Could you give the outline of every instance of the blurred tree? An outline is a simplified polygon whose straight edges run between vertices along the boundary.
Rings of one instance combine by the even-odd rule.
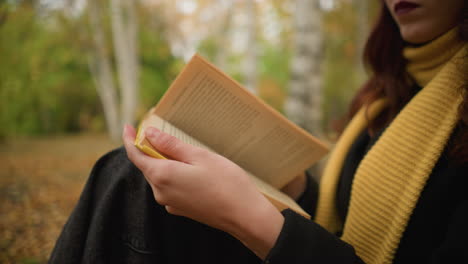
[[[262,52],[258,62],[259,68],[259,79],[258,94],[263,100],[276,109],[281,112],[283,112],[283,107],[287,92],[286,88],[290,80],[289,68],[291,56],[291,51],[285,48],[281,45],[273,45],[263,42],[261,46],[260,45]]]
[[[90,71],[95,81],[95,85],[102,104],[107,127],[110,136],[114,141],[119,138],[121,126],[118,109],[118,100],[109,54],[108,46],[106,42],[104,26],[100,16],[103,12],[102,1],[95,0],[88,2],[90,29],[94,46],[92,50],[93,55],[90,58]]]
[[[122,112],[120,103],[123,96],[120,87],[120,75],[118,67],[117,47],[113,45],[112,19],[110,9],[111,0],[96,0],[100,3],[99,20],[102,33],[97,34],[98,27],[84,28],[84,23],[92,24],[88,8],[76,9],[77,2],[69,0],[67,8],[61,7],[52,9],[44,2],[56,7],[58,2],[30,0],[9,0],[0,2],[0,52],[2,56],[0,63],[0,135],[7,136],[22,134],[36,134],[81,131],[87,129],[99,130],[104,128],[107,121],[102,113],[109,107],[99,101],[93,81],[113,87],[114,94],[109,101],[115,101],[114,107],[118,121],[113,121],[120,126]],[[182,61],[174,56],[186,59],[198,48],[200,52],[240,82],[246,82],[244,63],[248,49],[246,45],[246,15],[247,1],[178,0],[174,1],[140,1],[134,7],[139,23],[136,42],[138,52],[140,103],[135,108],[139,117],[160,98],[182,66]],[[323,21],[321,25],[323,36],[324,71],[322,75],[323,93],[323,126],[344,113],[350,98],[364,78],[357,70],[356,64],[360,59],[358,33],[361,24],[359,7],[360,1],[334,0],[333,8],[325,10],[322,14]],[[290,59],[298,43],[294,39],[297,27],[291,24],[299,13],[294,10],[296,1],[288,0],[256,1],[257,82],[258,94],[280,111],[289,86],[294,84],[297,68]],[[305,52],[321,49],[312,38],[304,42]],[[318,59],[296,56],[295,61],[314,62]],[[373,13],[379,3],[373,1],[368,3],[369,13]],[[104,44],[99,52],[96,44],[96,33]],[[319,20],[318,16],[308,12],[306,18]],[[295,97],[309,103],[311,99],[304,95]],[[304,71],[298,74],[313,73],[313,69],[298,68]],[[98,77],[98,72],[108,77]],[[103,63],[101,57],[108,61]]]
[[[294,14],[295,35],[294,42],[294,51],[291,63],[291,77],[288,98],[285,104],[285,110],[287,117],[297,124],[315,135],[322,135],[322,128],[321,124],[322,112],[321,64],[322,60],[322,32],[321,13],[318,0],[296,0],[296,8]]]
[[[234,5],[233,1],[227,1],[225,5],[228,5],[223,8],[224,14],[220,16],[218,25],[211,30],[210,29],[210,34],[202,40],[200,42],[197,47],[197,51],[203,56],[214,63],[217,67],[224,71],[228,71],[229,67],[229,58],[231,54],[232,44],[231,46],[232,38],[232,27],[234,23],[233,19],[233,15],[235,12],[233,9]]]
[[[0,53],[2,57],[0,65],[0,134],[4,136],[12,136],[24,134],[32,134],[51,133],[59,131],[76,131],[80,129],[80,120],[83,116],[96,113],[96,101],[93,97],[92,85],[88,76],[86,58],[80,55],[79,49],[83,45],[82,36],[76,24],[82,23],[81,18],[69,19],[58,13],[38,14],[32,1],[10,2],[0,4],[2,12],[6,12],[5,18],[0,27]],[[73,42],[68,41],[73,38]]]
[[[112,45],[110,15],[108,11],[108,1],[99,0],[97,9],[92,9],[96,5],[91,5],[84,9],[77,10],[69,7],[52,9],[46,6],[40,6],[34,1],[14,1],[0,2],[0,95],[0,138],[27,135],[51,133],[76,132],[87,130],[102,131],[106,123],[108,127],[115,126],[113,138],[119,138],[120,132],[119,93],[115,84],[119,79],[113,65],[116,59]],[[137,36],[140,53],[141,73],[141,93],[138,98],[142,101],[134,109],[139,117],[157,102],[181,68],[181,62],[172,55],[167,41],[162,33],[165,29],[163,23],[157,19],[159,10],[137,5],[138,18],[145,22]],[[106,121],[103,113],[112,109],[114,117]],[[101,96],[109,97],[104,100],[98,101]],[[85,29],[88,22],[90,31]]]
[[[221,25],[219,28],[219,32],[216,43],[217,47],[218,47],[215,55],[214,56],[214,64],[222,70],[227,70],[227,61],[229,54],[230,30],[231,32],[232,19],[233,13],[232,9],[228,9],[228,10],[221,23]]]
[[[138,106],[139,74],[139,68],[137,51],[138,43],[137,26],[135,6],[139,4],[134,0],[110,0],[113,43],[116,60],[116,66],[118,75],[119,85],[121,92],[121,108],[122,122],[125,124],[135,124],[135,114]]]
[[[257,93],[257,68],[258,62],[257,26],[257,18],[256,5],[255,0],[247,0],[245,3],[246,28],[247,38],[247,50],[245,55],[244,66],[243,64],[245,80],[244,82],[247,89],[253,93]]]
[[[91,67],[91,71],[95,77],[105,114],[109,132],[113,139],[119,138],[121,128],[124,123],[135,124],[135,118],[144,112],[161,97],[177,69],[173,67],[175,59],[171,54],[167,43],[162,37],[167,29],[163,25],[162,20],[157,19],[158,8],[144,7],[130,1],[110,0],[110,9],[108,14],[98,1],[89,1],[90,31],[93,36],[95,53],[99,54],[93,58],[95,67]],[[107,33],[105,19],[109,17],[112,36],[112,47],[105,37]],[[141,30],[137,30],[137,16],[144,22]],[[120,93],[119,98],[114,81],[117,80]],[[117,110],[120,105],[120,112]]]
[[[323,81],[324,86],[323,117],[323,124],[326,128],[327,135],[334,139],[336,135],[336,131],[343,125],[342,118],[347,111],[347,108],[356,91],[365,81],[367,74],[362,63],[362,51],[368,36],[373,19],[379,9],[380,1],[357,0],[353,1],[345,0],[336,1],[335,7],[328,12],[324,13],[323,25],[324,31],[325,55]],[[365,5],[364,9],[361,5]]]
[[[356,2],[346,1],[340,1],[334,9],[324,14],[323,21],[324,29],[326,33],[324,37],[325,49],[324,72],[323,77],[324,90],[323,107],[323,125],[326,129],[326,134],[332,138],[336,136],[337,125],[340,124],[340,120],[346,112],[348,104],[356,90],[362,82],[362,77],[359,73],[359,65],[360,61],[358,57],[360,52],[357,49],[357,39],[356,35],[358,19],[356,13]]]
[[[140,77],[141,88],[140,91],[140,104],[137,110],[137,117],[140,117],[146,113],[150,107],[154,106],[162,96],[183,66],[183,60],[175,57],[172,53],[166,31],[169,31],[173,28],[167,26],[163,19],[161,7],[141,6],[137,13],[141,24],[138,41],[139,45],[139,62],[141,70]]]

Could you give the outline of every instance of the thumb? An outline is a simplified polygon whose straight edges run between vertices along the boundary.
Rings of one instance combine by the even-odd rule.
[[[145,130],[145,135],[151,145],[156,149],[169,158],[178,161],[191,164],[191,162],[195,156],[196,147],[181,141],[175,137],[161,131],[153,127],[150,127]]]

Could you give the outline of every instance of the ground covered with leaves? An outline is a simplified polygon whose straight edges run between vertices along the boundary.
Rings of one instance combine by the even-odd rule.
[[[118,143],[113,143],[104,135],[91,135],[80,135],[27,139],[17,139],[0,143],[0,263],[45,263],[67,218],[77,201],[94,162],[106,152],[118,146]]]

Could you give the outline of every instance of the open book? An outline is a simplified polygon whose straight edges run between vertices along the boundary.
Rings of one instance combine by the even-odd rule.
[[[138,148],[145,153],[156,158],[165,158],[146,140],[144,131],[148,127],[153,126],[187,143],[208,149],[225,157],[237,164],[250,174],[261,193],[280,210],[290,208],[304,216],[310,217],[295,201],[279,190],[298,175],[303,172],[326,154],[328,150],[327,146],[288,120],[282,115],[252,94],[235,81],[198,55],[195,55],[185,67],[172,84],[158,104],[149,111],[140,123],[135,143]]]

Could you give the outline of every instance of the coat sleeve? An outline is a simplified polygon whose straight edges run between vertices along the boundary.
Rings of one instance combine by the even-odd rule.
[[[266,264],[297,263],[318,263],[364,263],[356,254],[352,246],[344,242],[334,235],[330,233],[314,222],[304,218],[290,210],[286,210],[282,212],[285,218],[285,222],[277,241],[264,262]],[[465,200],[458,204],[450,219],[450,223],[445,236],[435,251],[428,250],[426,257],[420,256],[421,263],[468,263],[468,243],[465,241],[468,236],[468,200]]]
[[[284,225],[274,246],[264,261],[265,264],[276,264],[287,263],[291,264],[308,263],[340,263],[344,264],[349,263],[363,263],[361,259],[356,255],[352,246],[346,243],[314,222],[303,217],[288,209],[282,212],[285,219]]]
[[[317,224],[289,210],[282,211],[285,219],[284,224],[276,243],[263,263],[270,264],[293,263],[364,263],[357,255],[351,245],[346,243]],[[466,173],[468,167],[464,166],[446,171],[441,176],[453,177],[452,173],[463,181],[454,181],[461,187],[453,191],[458,198],[451,200],[451,204],[445,204],[440,206],[454,208],[447,211],[442,217],[447,217],[447,224],[442,226],[432,226],[432,228],[441,228],[442,232],[426,228],[424,232],[428,232],[430,236],[434,236],[436,232],[441,234],[439,240],[435,240],[429,244],[413,243],[424,238],[418,237],[411,243],[401,243],[399,247],[405,247],[405,252],[394,259],[394,263],[429,263],[433,264],[452,263],[468,263],[468,244],[465,240],[468,236],[468,196],[466,192]],[[421,220],[427,222],[431,220],[425,213]],[[437,206],[429,202],[425,202],[423,207],[428,206]],[[403,248],[399,248],[397,252],[402,253]],[[426,235],[419,233],[420,236]]]

